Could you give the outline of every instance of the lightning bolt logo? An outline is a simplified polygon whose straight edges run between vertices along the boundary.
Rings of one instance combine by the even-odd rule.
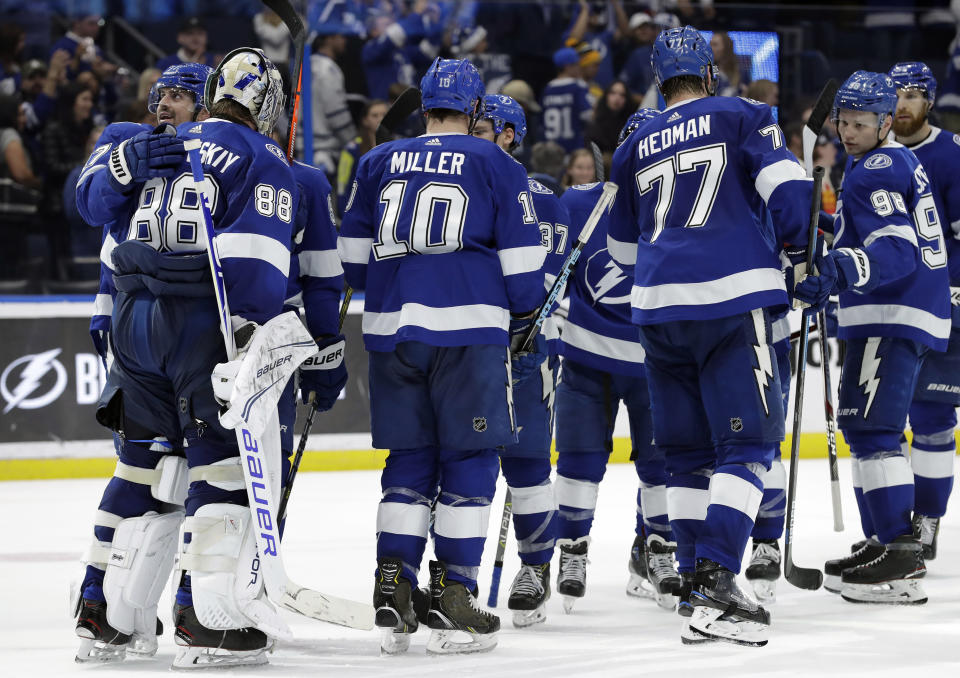
[[[867,340],[862,360],[858,383],[862,387],[867,400],[864,411],[864,417],[865,419],[868,415],[873,402],[881,379],[877,375],[881,360],[876,354],[881,337],[872,337]]]
[[[591,293],[595,303],[601,299],[606,294],[612,290],[622,281],[627,278],[613,260],[609,260],[605,265],[606,272],[598,282],[595,288],[591,288]]]
[[[766,391],[769,387],[769,380],[773,375],[772,361],[766,339],[766,324],[762,309],[757,309],[752,312],[752,315],[757,343],[752,346],[757,358],[758,366],[754,368],[754,372],[765,414],[769,417],[769,407],[767,401]]]
[[[66,371],[56,358],[63,349],[57,348],[40,353],[24,356],[9,365],[0,378],[0,388],[4,397],[7,401],[7,405],[3,411],[5,415],[17,406],[28,409],[44,406],[59,396],[66,384]],[[42,379],[51,370],[55,370],[57,374],[57,383],[51,393],[45,396],[28,400],[40,384]],[[16,366],[25,362],[27,363],[20,375],[20,382],[10,391],[6,386],[7,378]]]

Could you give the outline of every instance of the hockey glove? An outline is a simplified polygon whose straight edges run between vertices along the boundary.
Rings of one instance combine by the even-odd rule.
[[[536,373],[547,357],[547,345],[546,340],[542,333],[537,334],[529,350],[525,351],[521,350],[524,339],[533,322],[533,317],[526,318],[512,318],[510,324],[511,342],[510,346],[511,358],[511,370],[512,384],[516,385]]]
[[[153,177],[172,176],[177,168],[186,160],[186,154],[182,140],[176,137],[174,128],[169,125],[150,132],[142,132],[123,142],[112,150],[108,164],[111,178],[117,189],[123,192],[131,189],[133,184],[144,182]]]
[[[834,282],[827,272],[827,278],[820,280],[822,272],[821,266],[826,256],[826,246],[822,238],[818,236],[817,249],[814,259],[812,272],[807,271],[806,258],[806,247],[786,247],[781,254],[782,269],[784,274],[787,291],[795,309],[803,309],[805,315],[811,315],[815,314],[824,307],[830,294],[830,286]],[[820,283],[816,293],[809,291],[805,296],[798,293],[800,283],[812,277]],[[808,285],[808,290],[812,287]]]
[[[345,344],[344,336],[339,334],[335,336],[316,340],[320,350],[301,364],[299,371],[300,400],[304,403],[313,402],[319,412],[324,412],[332,408],[346,384],[348,375],[343,359]]]
[[[823,298],[823,304],[832,295],[852,290],[862,293],[872,290],[875,284],[871,284],[869,258],[862,249],[841,248],[830,252],[816,263],[820,275],[805,278],[795,287],[795,296],[802,301],[813,304]]]

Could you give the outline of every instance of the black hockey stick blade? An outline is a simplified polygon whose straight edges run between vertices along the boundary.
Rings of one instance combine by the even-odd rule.
[[[291,79],[290,96],[287,102],[291,117],[287,146],[287,156],[289,161],[293,161],[298,119],[297,114],[300,100],[302,81],[302,64],[307,33],[302,19],[288,0],[263,0],[266,6],[278,15],[289,31],[294,44],[294,59]]]
[[[264,5],[276,13],[287,27],[295,44],[299,45],[305,43],[306,37],[306,29],[300,16],[288,0],[263,0]]]
[[[804,160],[804,167],[808,175],[812,177],[813,163],[813,151],[824,124],[832,109],[838,88],[837,82],[833,79],[829,79],[822,90],[803,129],[802,135]]]
[[[375,137],[376,145],[391,141],[393,133],[404,120],[421,108],[421,93],[416,87],[409,87],[396,99],[384,116],[376,131]]]
[[[603,157],[600,149],[595,142],[591,141],[589,144],[592,152],[595,168],[595,181],[600,182],[605,182],[605,177]]]

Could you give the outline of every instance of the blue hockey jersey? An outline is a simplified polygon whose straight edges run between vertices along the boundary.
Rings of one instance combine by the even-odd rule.
[[[541,242],[546,251],[546,256],[543,266],[545,291],[550,290],[570,250],[577,233],[571,233],[571,220],[567,209],[553,191],[533,179],[528,178],[529,189],[540,231]],[[557,341],[560,333],[553,315],[546,317],[542,332],[548,343],[548,352],[553,355],[557,355]]]
[[[740,98],[705,97],[675,104],[653,119],[646,121],[615,151],[611,179],[620,186],[609,223],[608,247],[612,258],[634,279],[631,300],[633,322],[643,325],[679,320],[701,320],[726,317],[764,307],[783,307],[788,301],[779,259],[779,245],[786,242],[798,246],[806,245],[812,183],[787,147],[768,105]],[[770,212],[776,246],[770,242],[766,209]]]
[[[559,354],[584,365],[615,374],[642,376],[645,353],[639,341],[638,327],[631,321],[630,297],[632,281],[610,256],[607,246],[609,214],[604,213],[582,251],[569,288],[569,308],[559,343]],[[601,182],[570,187],[559,200],[568,208],[574,229],[578,235],[602,192]]]
[[[542,267],[546,254],[523,167],[493,143],[463,134],[428,134],[383,144],[362,156],[342,224],[338,247],[348,284],[366,292],[362,327],[367,350],[391,351],[398,342],[415,341],[437,346],[457,346],[479,344],[507,345],[510,313],[525,314],[535,310],[545,297]]]
[[[543,135],[545,140],[557,142],[569,153],[584,146],[584,129],[592,118],[595,101],[589,93],[589,86],[582,80],[567,78],[558,78],[549,82],[544,89],[541,96]]]
[[[298,218],[288,279],[285,308],[302,308],[306,326],[313,337],[338,334],[340,296],[343,286],[343,271],[337,251],[337,234],[332,211],[330,183],[321,169],[295,161],[292,167],[302,207],[297,213]]]
[[[848,159],[838,204],[834,248],[860,249],[869,259],[868,278],[877,286],[865,294],[855,290],[840,293],[839,325],[838,336],[842,339],[873,337],[901,337],[915,340],[937,350],[946,350],[951,324],[947,256],[941,224],[927,175],[914,154],[897,142],[891,142],[862,156],[859,161]]]

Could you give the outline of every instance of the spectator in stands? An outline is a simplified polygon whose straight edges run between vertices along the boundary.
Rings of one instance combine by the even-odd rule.
[[[776,108],[779,104],[779,88],[776,82],[766,79],[758,79],[750,84],[747,88],[745,94],[746,97],[769,105]]]
[[[604,154],[612,155],[617,146],[618,135],[629,117],[636,108],[633,104],[632,96],[625,83],[619,80],[615,80],[609,86],[598,101],[596,106],[592,123],[587,128],[586,137],[587,141],[594,141]]]
[[[749,73],[741,68],[734,50],[733,42],[728,33],[724,31],[716,31],[711,38],[710,44],[714,54],[715,62],[720,71],[717,88],[717,96],[739,96],[744,92],[749,81]]]
[[[716,11],[713,5],[713,0],[675,0],[676,10],[680,17],[683,24],[690,25],[701,26],[713,20],[716,15]]]
[[[336,186],[338,199],[338,208],[340,215],[344,213],[355,176],[358,162],[363,155],[375,146],[375,133],[390,105],[386,101],[378,100],[370,100],[365,105],[361,117],[359,135],[344,148],[340,154],[338,165]]]
[[[559,179],[564,170],[565,151],[560,145],[554,142],[547,141],[534,144],[532,148],[529,169],[529,176],[551,190],[558,195],[562,194],[564,188],[561,184]]]
[[[604,89],[597,81],[597,75],[602,59],[600,53],[594,49],[589,43],[582,41],[573,45],[579,55],[580,63],[581,78],[588,84],[590,94],[596,101],[603,95]]]
[[[614,44],[626,38],[630,31],[628,19],[620,0],[611,0],[588,3],[587,0],[580,0],[578,13],[566,38],[566,46],[573,46],[582,41],[588,43],[593,50],[597,52],[599,58],[595,78],[585,77],[588,82],[595,79],[601,88],[609,85],[614,80]],[[612,10],[616,28],[610,29],[610,10]]]
[[[483,26],[468,26],[454,30],[451,35],[451,44],[450,51],[455,58],[468,58],[478,70],[485,85],[487,94],[496,94],[501,93],[503,86],[512,79],[512,70],[511,55],[507,53],[489,51],[488,32]]]
[[[271,10],[266,9],[256,14],[253,19],[253,28],[266,57],[274,63],[282,74],[286,74],[289,70],[288,64],[290,53],[290,37],[289,32],[279,16]]]
[[[150,92],[162,73],[161,69],[155,68],[145,68],[142,72],[138,81],[136,98],[139,100],[148,100]]]
[[[344,25],[337,22],[319,24],[315,29],[318,35],[314,43],[311,59],[312,87],[312,117],[313,129],[312,164],[325,170],[329,177],[333,177],[337,171],[337,164],[342,150],[357,134],[348,106],[343,73],[335,60],[346,50],[347,42],[346,33],[349,29]]]
[[[657,28],[648,14],[644,12],[638,12],[630,17],[629,24],[633,41],[634,47],[628,56],[619,76],[620,80],[624,81],[631,91],[641,93],[646,92],[654,81],[653,73],[650,60],[653,42],[658,34]]]
[[[803,164],[802,134],[804,126],[804,122],[800,121],[796,121],[782,127],[786,141],[787,148],[794,154],[799,162]]]
[[[66,76],[67,80],[74,80],[80,71],[93,70],[101,80],[109,79],[115,72],[117,67],[106,59],[102,51],[95,43],[103,22],[101,16],[94,14],[78,15],[72,20],[70,29],[52,45],[50,51],[52,65],[53,57],[58,51],[63,50],[69,54],[70,58],[67,64]]]
[[[576,50],[569,46],[556,51],[553,58],[557,73],[557,77],[549,82],[544,89],[541,99],[544,140],[557,142],[568,152],[584,147],[584,129],[592,119],[595,99],[590,95],[588,85],[581,77],[580,58]]]
[[[572,186],[595,182],[596,180],[596,171],[593,155],[591,151],[584,148],[578,148],[569,157],[567,163],[565,172],[561,184],[564,190]]]
[[[66,178],[72,169],[86,159],[85,153],[88,136],[93,127],[92,113],[94,104],[92,95],[86,87],[77,83],[70,83],[62,89],[59,95],[54,119],[49,122],[42,134],[44,153],[44,165],[46,173],[47,207],[54,214],[62,213],[61,191]]]
[[[151,113],[147,109],[148,99],[135,99],[130,101],[121,109],[118,117],[114,122],[130,122],[140,124],[156,125],[156,115]]]
[[[408,14],[398,20],[390,14],[382,13],[373,16],[369,26],[369,38],[362,50],[362,57],[368,88],[368,93],[371,98],[388,99],[390,85],[397,82],[410,86],[414,84],[415,70],[408,56],[409,52],[405,48],[411,45],[415,48],[425,36],[426,30],[423,15],[427,7],[427,0],[416,0]]]
[[[533,90],[527,82],[522,80],[511,80],[502,86],[499,93],[511,97],[520,104],[524,110],[527,123],[527,133],[519,146],[513,150],[512,156],[528,168],[531,158],[531,150],[535,143],[542,138],[541,121],[541,115],[542,109],[536,99]]]
[[[171,66],[183,63],[200,63],[213,67],[217,65],[215,56],[207,51],[208,36],[206,27],[199,18],[194,16],[186,19],[181,25],[177,34],[177,42],[180,47],[177,52],[161,59],[156,64],[156,68],[162,72]]]
[[[22,140],[21,133],[24,129],[26,115],[22,107],[14,96],[0,94],[0,179],[8,179],[24,187],[32,189],[39,189],[42,182],[33,171],[33,164]]]
[[[21,54],[25,45],[25,32],[19,25],[12,23],[2,23],[0,27],[0,95],[12,95],[21,89],[21,76],[19,64]]]
[[[69,247],[70,255],[74,257],[96,257],[100,253],[102,234],[100,228],[93,228],[84,221],[76,205],[76,184],[87,158],[92,154],[96,147],[96,143],[103,131],[104,126],[94,126],[85,141],[84,157],[68,174],[63,186],[61,199],[63,204],[64,217],[69,228]],[[156,124],[156,115],[150,115],[153,121],[149,124]],[[146,112],[146,102],[142,102],[144,107],[142,111]]]

